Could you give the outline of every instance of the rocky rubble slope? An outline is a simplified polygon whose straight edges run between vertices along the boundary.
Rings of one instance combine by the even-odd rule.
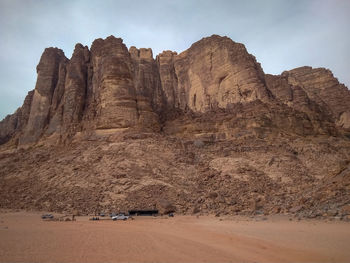
[[[38,77],[35,89],[28,93],[23,106],[0,122],[0,207],[34,209],[67,212],[75,210],[86,213],[156,207],[164,211],[171,209],[186,213],[245,214],[292,213],[310,217],[322,216],[347,218],[350,212],[350,92],[326,69],[315,69],[304,67],[284,72],[278,76],[265,74],[254,56],[250,55],[243,45],[228,38],[214,35],[196,42],[187,50],[181,53],[166,51],[153,58],[152,49],[146,48],[126,47],[120,38],[111,37],[95,40],[90,49],[77,43],[71,59],[67,59],[61,49],[49,48],[45,50],[37,67]]]
[[[61,212],[67,213],[77,210],[82,213],[93,213],[101,211],[126,211],[131,208],[146,209],[168,209],[161,204],[171,204],[179,213],[248,214],[262,214],[289,213],[307,217],[345,217],[349,214],[350,194],[350,141],[345,142],[337,138],[279,138],[272,140],[249,138],[211,143],[195,140],[187,140],[150,133],[146,134],[126,134],[117,137],[111,136],[80,142],[74,142],[68,146],[57,147],[51,146],[43,146],[3,153],[0,157],[1,190],[0,195],[1,207],[30,209]]]

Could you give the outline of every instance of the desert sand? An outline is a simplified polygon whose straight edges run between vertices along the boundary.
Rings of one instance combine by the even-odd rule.
[[[236,217],[192,216],[177,216],[173,218],[161,217],[138,217],[134,220],[122,221],[105,220],[101,221],[89,221],[87,217],[78,217],[76,222],[53,222],[41,220],[39,212],[1,212],[0,217],[0,262],[339,262],[350,262],[350,223],[337,221],[296,220],[290,221],[286,217],[252,218]]]

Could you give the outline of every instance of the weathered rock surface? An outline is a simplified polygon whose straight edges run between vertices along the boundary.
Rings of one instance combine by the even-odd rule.
[[[93,213],[98,210],[126,210],[130,208],[158,208],[164,212],[174,210],[185,213],[246,214],[292,213],[307,217],[344,217],[350,202],[349,176],[350,152],[350,91],[339,83],[329,70],[304,67],[284,72],[279,76],[265,74],[254,56],[250,55],[242,44],[236,43],[228,38],[214,35],[197,42],[181,54],[166,50],[154,58],[151,49],[130,47],[129,51],[121,39],[113,37],[95,40],[90,49],[78,43],[70,60],[65,57],[61,49],[51,48],[45,50],[37,67],[38,77],[35,89],[28,93],[23,106],[0,122],[0,207]]]
[[[166,130],[167,134],[190,135],[197,137],[232,138],[248,130],[273,131],[284,130],[302,135],[337,134],[337,129],[350,130],[349,114],[350,116],[349,93],[346,87],[337,81],[329,70],[304,67],[284,72],[281,76],[265,75],[260,65],[253,56],[248,53],[242,44],[233,42],[230,38],[214,35],[196,42],[187,50],[180,54],[170,51],[164,51],[153,60],[152,49],[132,47],[128,50],[120,38],[111,37],[94,40],[90,50],[78,43],[70,60],[65,57],[62,51],[56,48],[49,48],[45,50],[38,66],[38,80],[33,94],[27,98],[24,106],[30,104],[30,110],[20,110],[0,123],[0,141],[4,143],[10,140],[16,144],[23,145],[45,140],[55,144],[70,141],[77,133],[88,134],[109,134],[121,129],[134,129],[153,131]],[[226,112],[224,121],[216,121],[211,112]],[[193,121],[193,113],[196,118],[202,114],[206,116],[207,125]],[[192,122],[191,128],[186,122]]]
[[[91,61],[93,70],[92,83],[92,88],[96,102],[96,129],[125,128],[136,125],[138,119],[136,95],[136,91],[133,84],[132,71],[132,63],[130,55],[126,47],[119,38],[115,38],[111,36],[104,40],[100,39],[95,40],[91,47]]]
[[[178,107],[177,103],[176,103],[178,95],[176,92],[178,84],[178,81],[176,73],[175,74],[174,59],[178,53],[170,51],[164,51],[156,57],[163,92],[166,99],[166,107],[169,111],[173,110],[176,106]]]
[[[62,50],[55,48],[46,48],[37,67],[38,76],[31,104],[30,112],[27,124],[24,129],[23,134],[20,138],[20,144],[36,142],[43,133],[44,129],[48,123],[53,95],[57,84],[59,83],[59,69],[61,64],[66,63],[67,59]]]
[[[163,104],[163,99],[160,80],[157,65],[153,58],[153,54],[151,48],[144,48],[138,49],[132,46],[129,50],[131,56],[133,68],[132,66],[134,85],[136,92],[137,109],[139,125],[144,128],[157,131],[159,130],[159,114]]]
[[[258,100],[265,101],[269,101],[269,93],[264,84],[264,74],[260,66],[256,61],[254,57],[247,52],[244,45],[234,42],[228,38],[214,35],[201,40],[194,44],[187,50],[178,55],[174,52],[166,51],[157,56],[157,60],[163,89],[165,94],[167,107],[171,109],[178,108],[185,111],[189,110],[203,113],[212,110],[219,109],[227,109],[238,103],[244,103]]]
[[[183,110],[190,109],[195,112],[205,112],[214,109],[225,109],[230,107],[234,104],[260,100],[264,102],[269,100],[269,94],[264,82],[264,74],[260,66],[256,61],[254,57],[247,52],[244,45],[234,42],[228,38],[214,35],[210,37],[202,39],[194,44],[187,50],[175,57],[174,66],[177,79],[177,87],[175,90],[175,105]]]
[[[87,47],[77,44],[74,51],[72,57],[67,65],[66,70],[65,91],[64,89],[63,108],[62,122],[64,133],[70,134],[77,130],[75,129],[79,126],[83,116],[83,112],[85,104],[85,100],[87,87],[87,80],[88,64],[90,60],[90,53]]]
[[[342,118],[341,116],[345,116],[349,114],[350,100],[350,92],[344,85],[339,83],[330,70],[322,68],[301,67],[293,70],[283,72],[281,76],[285,76],[290,84],[296,86],[300,86],[307,94],[310,98],[320,105],[327,108],[328,112],[332,114],[334,118],[338,121]],[[340,123],[342,127],[349,127],[350,123],[344,121],[348,118],[344,117]]]
[[[328,107],[323,103],[319,104],[317,103],[309,97],[307,92],[301,86],[297,85],[290,84],[287,77],[284,75],[276,76],[267,74],[265,77],[266,83],[267,86],[275,98],[280,101],[284,104],[298,111],[306,114],[306,120],[310,121],[310,125],[312,125],[313,129],[313,133],[324,134],[332,134],[336,133],[334,126],[334,120],[331,115],[332,113],[328,112]]]

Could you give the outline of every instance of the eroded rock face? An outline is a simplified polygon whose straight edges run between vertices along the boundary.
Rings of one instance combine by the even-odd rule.
[[[350,106],[350,92],[344,85],[339,83],[330,70],[322,68],[301,67],[288,71],[283,72],[282,75],[286,77],[289,84],[303,88],[309,97],[318,104],[327,109],[333,116],[339,122],[342,114],[349,112]],[[342,121],[342,125],[349,126],[349,123],[344,124]]]
[[[67,59],[62,50],[55,48],[46,48],[37,67],[37,71],[38,75],[31,106],[28,122],[20,139],[20,144],[31,143],[37,141],[42,134],[45,127],[48,123],[53,94],[57,84],[59,81],[59,72],[60,64],[65,63]]]
[[[350,111],[346,111],[341,114],[339,119],[337,123],[339,126],[345,129],[350,130]]]
[[[256,100],[269,101],[269,94],[264,83],[264,74],[260,66],[256,61],[254,57],[247,52],[244,45],[234,42],[228,38],[214,35],[201,40],[192,45],[189,49],[178,55],[170,52],[165,52],[159,55],[158,60],[161,75],[168,105],[179,108],[183,110],[189,109],[195,112],[205,112],[219,108],[223,109],[228,108],[234,104],[250,102]]]
[[[3,144],[10,140],[11,138],[14,134],[17,128],[17,125],[20,112],[17,110],[14,114],[6,116],[0,123],[0,144]]]
[[[132,72],[132,63],[130,55],[126,47],[120,38],[115,38],[111,36],[104,40],[98,39],[93,42],[91,49],[91,61],[93,70],[92,87],[97,103],[96,129],[125,128],[137,125],[138,116],[136,96],[136,92],[133,81]]]
[[[67,142],[73,138],[77,132],[107,134],[130,129],[154,132],[162,130],[168,134],[183,137],[198,137],[213,140],[225,140],[239,137],[243,134],[251,134],[265,137],[274,134],[289,133],[303,135],[338,135],[338,129],[350,130],[350,95],[346,87],[338,82],[329,70],[304,67],[284,72],[280,76],[265,75],[260,65],[253,56],[248,53],[243,44],[237,43],[226,37],[214,35],[196,42],[187,50],[180,54],[170,51],[164,51],[154,59],[151,48],[141,48],[131,47],[129,51],[121,39],[111,36],[105,39],[98,39],[93,42],[91,50],[78,43],[70,60],[65,57],[61,49],[49,48],[44,51],[37,68],[38,76],[35,90],[28,95],[23,106],[0,123],[0,142],[4,143],[10,140],[21,145],[50,139],[54,143]]]
[[[320,134],[335,134],[334,121],[332,119],[331,112],[330,114],[327,107],[324,103],[320,105],[313,100],[309,97],[307,92],[301,86],[297,85],[290,84],[287,77],[283,75],[276,76],[267,74],[265,76],[266,84],[269,89],[274,97],[281,102],[297,111],[305,113],[307,117],[305,121],[309,121],[313,127],[313,133]]]
[[[71,59],[68,64],[66,69],[67,73],[65,83],[65,87],[63,107],[63,121],[64,133],[71,134],[76,131],[77,126],[79,126],[83,116],[83,112],[85,104],[86,93],[87,87],[87,80],[88,64],[90,60],[90,53],[87,47],[82,46],[81,44],[77,44]]]
[[[160,80],[157,65],[153,58],[153,54],[151,48],[142,48],[138,49],[132,46],[129,50],[131,56],[132,64],[133,79],[136,95],[138,118],[138,122],[139,126],[150,129],[159,130],[159,116],[158,114],[163,105],[163,99]]]
[[[162,88],[166,101],[165,106],[170,110],[175,109],[173,108],[178,107],[177,102],[176,104],[178,95],[176,92],[177,91],[178,81],[174,65],[174,60],[177,54],[176,52],[168,51],[164,51],[156,57],[157,61],[159,72]]]
[[[50,118],[49,125],[45,132],[46,135],[50,135],[54,133],[58,133],[61,132],[62,121],[63,109],[63,97],[65,88],[65,84],[66,70],[67,60],[65,63],[61,63],[59,67],[58,78],[58,82],[54,91],[52,102],[50,110]]]

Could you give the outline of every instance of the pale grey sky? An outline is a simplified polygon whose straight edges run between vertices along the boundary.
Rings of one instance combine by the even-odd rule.
[[[111,35],[123,38],[126,46],[152,47],[154,56],[164,50],[172,50],[180,52],[188,48],[192,43],[212,34],[226,35],[235,41],[245,44],[248,50],[261,63],[265,73],[278,74],[285,70],[305,65],[330,68],[339,81],[350,87],[350,51],[350,36],[348,31],[350,27],[350,0],[250,0],[242,1],[230,0],[201,1],[185,0],[124,1],[113,0],[0,0],[0,119],[13,112],[22,105],[25,95],[35,87],[36,75],[36,66],[44,49],[51,46],[62,48],[69,59],[77,42],[90,46],[94,39]]]

